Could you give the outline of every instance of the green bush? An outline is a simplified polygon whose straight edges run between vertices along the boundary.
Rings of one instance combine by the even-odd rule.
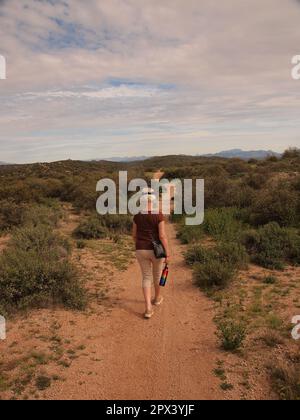
[[[194,276],[196,285],[203,289],[207,290],[216,288],[221,289],[226,288],[234,278],[236,271],[232,265],[224,262],[218,259],[211,258],[203,263],[199,263],[194,265]]]
[[[248,186],[255,190],[260,190],[265,186],[267,182],[269,177],[267,173],[265,172],[254,172],[247,175],[244,181]]]
[[[130,233],[132,229],[132,217],[127,215],[109,215],[99,216],[99,220],[101,224],[109,230],[109,232],[124,234]]]
[[[203,238],[203,232],[200,226],[188,226],[181,224],[183,225],[179,225],[178,231],[177,233],[177,237],[181,242],[183,244],[191,244],[197,242]]]
[[[85,241],[80,239],[81,240],[77,240],[76,245],[77,249],[81,249],[79,250],[85,249],[86,245]]]
[[[238,213],[237,209],[233,208],[223,208],[219,209],[211,209],[206,211],[205,215],[205,219],[204,223],[202,227],[204,232],[209,235],[217,239],[231,240],[233,241],[237,239],[240,235],[242,228],[242,224],[236,218]]]
[[[282,159],[300,159],[300,149],[298,148],[288,148],[284,153],[282,157]]]
[[[20,226],[23,222],[24,216],[24,205],[17,204],[12,200],[0,200],[0,231],[6,231],[14,227]]]
[[[295,190],[299,192],[300,192],[300,176],[297,176],[297,177],[293,182],[292,184],[294,189]]]
[[[231,185],[229,180],[222,176],[216,176],[205,179],[205,205],[207,209],[214,208],[219,208],[224,207],[228,204],[226,199],[226,195]]]
[[[221,322],[218,326],[218,332],[217,334],[222,344],[222,348],[226,351],[234,351],[239,350],[242,346],[245,340],[247,333],[245,324],[232,320],[228,320]]]
[[[0,301],[0,305],[6,312],[33,307],[42,307],[52,304],[61,304],[67,307],[77,309],[82,309],[85,304],[85,295],[84,290],[78,278],[77,273],[69,258],[70,247],[67,241],[54,234],[52,230],[48,226],[40,225],[35,227],[29,226],[19,229],[15,232],[9,245],[0,257],[0,286],[1,292]]]
[[[254,189],[249,186],[244,184],[240,182],[235,182],[230,185],[226,194],[226,198],[225,202],[227,207],[235,207],[238,209],[243,209],[247,208],[252,205],[255,199],[256,193]]]
[[[277,393],[281,400],[290,401],[300,401],[300,367],[297,363],[293,366],[286,364],[281,363],[272,365],[269,367],[272,386],[275,392]]]
[[[297,192],[292,190],[291,189],[289,184],[278,186],[278,188],[270,188],[261,190],[255,202],[250,210],[250,223],[255,226],[264,225],[271,222],[277,222],[281,227],[297,226],[300,220],[299,209],[299,197]]]
[[[299,258],[300,250],[299,252],[300,236],[295,231],[285,228],[281,228],[278,224],[273,222],[266,225],[257,230],[250,230],[243,233],[242,241],[252,258],[253,262],[266,268],[275,269],[283,269],[285,262],[289,261],[295,263],[299,263]]]
[[[81,222],[79,226],[75,229],[74,234],[76,238],[83,239],[102,239],[108,237],[109,234],[107,229],[104,227],[99,218],[99,216],[92,216],[87,219]]]
[[[248,173],[250,169],[248,163],[240,159],[230,159],[227,161],[226,168],[227,172],[231,175],[234,176],[238,176],[242,174]]]
[[[278,280],[277,277],[270,275],[268,276],[266,276],[263,281],[263,283],[268,285],[272,285],[276,284]]]
[[[249,261],[249,256],[244,246],[238,242],[227,242],[223,241],[216,247],[216,251],[220,260],[226,264],[233,267],[237,269],[246,269]]]
[[[48,200],[48,204],[39,204],[31,203],[27,204],[23,203],[18,204],[11,200],[2,200],[0,203],[0,231],[5,231],[10,230],[13,228],[28,224],[34,225],[45,224],[55,227],[58,225],[59,220],[63,217],[64,213],[58,202],[52,200]]]
[[[195,244],[189,247],[185,255],[185,260],[187,264],[192,266],[197,263],[204,264],[208,263],[211,261],[219,261],[225,265],[230,266],[234,269],[241,269],[246,268],[248,263],[249,257],[244,246],[239,243],[235,242],[222,242],[213,248],[206,248],[199,244]]]
[[[59,222],[64,216],[64,212],[61,207],[58,203],[51,203],[51,207],[44,205],[31,205],[26,207],[26,210],[24,210],[23,219],[23,225],[30,225],[37,226],[41,224],[46,225],[53,227],[57,227]]]
[[[87,219],[80,223],[74,232],[75,236],[80,239],[100,239],[108,237],[113,238],[117,234],[127,234],[131,231],[132,227],[132,219],[130,216],[122,215],[90,215]]]
[[[287,259],[292,263],[296,265],[300,265],[300,233],[295,231],[296,230],[289,230],[287,255]]]
[[[216,252],[210,249],[205,248],[200,245],[197,244],[190,246],[185,254],[185,260],[188,265],[192,266],[197,263],[201,263],[202,264],[217,256]]]

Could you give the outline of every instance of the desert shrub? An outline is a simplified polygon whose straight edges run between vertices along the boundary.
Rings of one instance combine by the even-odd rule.
[[[217,208],[225,206],[224,193],[226,193],[229,187],[230,183],[228,179],[223,177],[219,177],[213,176],[215,177],[210,177],[205,179],[205,208]]]
[[[278,279],[276,276],[268,275],[270,276],[266,276],[263,280],[263,283],[269,285],[273,285],[277,283]]]
[[[274,348],[284,343],[284,341],[280,334],[276,331],[267,331],[261,338],[262,342],[267,346],[271,348]]]
[[[74,232],[74,234],[77,238],[84,239],[99,239],[108,237],[112,237],[117,234],[127,234],[131,231],[132,227],[132,217],[125,215],[96,215],[94,214],[89,216],[83,221],[79,225]]]
[[[206,248],[199,244],[195,244],[189,247],[185,255],[185,260],[188,265],[193,265],[197,263],[204,264],[208,264],[213,261],[218,261],[228,267],[232,267],[233,270],[245,268],[247,265],[249,257],[244,246],[237,242],[222,242],[213,248]]]
[[[64,213],[60,205],[55,201],[48,201],[47,205],[31,203],[16,203],[10,200],[4,200],[0,202],[0,231],[10,230],[15,227],[19,227],[23,225],[29,224],[37,226],[39,224],[46,224],[54,227],[58,225],[59,220],[63,217]]]
[[[245,247],[240,243],[236,241],[237,242],[230,242],[222,241],[216,248],[216,252],[220,260],[226,264],[233,267],[237,269],[243,269],[247,267],[249,259],[249,256],[247,252]]]
[[[277,393],[281,400],[290,401],[296,401],[300,400],[300,366],[296,364],[293,366],[286,364],[280,363],[282,364],[276,364],[269,366],[270,376],[273,389]]]
[[[224,262],[218,259],[210,258],[203,263],[199,263],[194,265],[194,276],[196,285],[203,289],[207,290],[216,288],[221,289],[226,288],[233,279],[236,273],[236,271],[232,265]]]
[[[212,208],[218,208],[227,206],[226,195],[231,185],[229,179],[222,177],[215,177],[217,176],[205,179],[205,205],[207,209]]]
[[[287,253],[286,255],[288,260],[292,263],[296,265],[300,264],[300,233],[292,229],[288,231],[288,240]]]
[[[132,217],[128,215],[110,215],[108,214],[103,216],[99,216],[100,219],[100,223],[105,227],[111,232],[122,234],[123,233],[130,233],[132,229]]]
[[[85,249],[86,245],[85,241],[81,239],[79,239],[78,241],[77,239],[76,245],[77,249],[81,249],[79,250]]]
[[[205,214],[205,218],[203,226],[203,230],[205,233],[218,239],[234,240],[239,236],[242,229],[242,224],[235,218],[238,213],[236,208],[222,208],[220,209],[213,209],[207,210]]]
[[[266,173],[258,172],[251,172],[253,173],[248,174],[245,179],[244,181],[246,185],[247,185],[253,189],[258,190],[262,189],[266,184],[269,178]]]
[[[197,244],[190,246],[185,254],[185,260],[188,265],[192,266],[196,263],[200,263],[202,264],[217,256],[216,252],[214,250],[205,248],[200,245]]]
[[[63,191],[63,184],[62,180],[49,178],[46,179],[34,177],[35,178],[30,178],[26,180],[26,186],[30,189],[33,201],[40,202],[42,201],[44,197],[51,198],[58,198],[62,195]]]
[[[37,226],[41,224],[46,225],[53,227],[57,227],[59,222],[64,216],[64,212],[61,207],[58,203],[52,202],[50,207],[43,205],[28,205],[24,211],[23,220],[24,225],[28,224],[29,225]]]
[[[178,227],[177,238],[180,240],[182,244],[191,244],[198,241],[202,238],[203,238],[203,232],[200,226],[187,226],[183,224],[182,224]]]
[[[0,232],[8,230],[14,227],[20,226],[23,222],[24,216],[24,205],[22,205],[18,204],[11,200],[1,200],[0,203]]]
[[[291,261],[298,264],[299,258],[299,235],[294,231],[285,228],[281,228],[277,223],[273,222],[266,225],[257,230],[250,230],[243,233],[242,241],[252,258],[252,261],[266,268],[277,269],[283,269],[285,261]]]
[[[275,163],[279,161],[280,159],[280,158],[274,155],[273,156],[269,156],[266,160],[268,162]]]
[[[105,238],[109,236],[109,233],[106,227],[104,227],[99,218],[99,216],[90,216],[90,217],[80,223],[80,225],[76,228],[74,232],[74,236],[79,239],[101,239]]]
[[[226,351],[234,351],[239,350],[242,346],[245,340],[247,333],[245,324],[243,323],[232,320],[227,320],[223,322],[220,322],[218,326],[218,330],[217,334],[222,344],[222,348]]]
[[[226,165],[226,169],[228,173],[232,176],[238,176],[245,173],[249,172],[250,169],[249,166],[246,161],[245,161],[238,159],[230,159]]]
[[[299,159],[300,157],[300,149],[298,148],[288,148],[284,153],[282,157],[282,159]]]
[[[15,232],[9,245],[0,257],[0,286],[1,290],[0,305],[8,312],[18,309],[37,307],[42,307],[52,304],[62,304],[67,307],[77,309],[83,309],[85,302],[85,294],[74,267],[71,263],[69,257],[70,247],[67,241],[54,234],[48,226],[40,225],[35,227],[29,226],[19,229]]]
[[[43,391],[50,387],[51,385],[51,378],[46,376],[38,376],[35,381],[35,385],[36,387],[39,391]]]
[[[297,191],[300,192],[300,176],[298,176],[292,183],[293,188]]]
[[[228,173],[223,167],[223,166],[216,164],[208,164],[210,165],[206,165],[201,171],[200,170],[201,174],[199,173],[203,178],[212,177],[228,177]]]
[[[96,203],[98,196],[96,192],[95,193],[95,189],[96,181],[94,184],[86,181],[84,184],[79,184],[79,185],[72,183],[67,184],[64,192],[62,198],[67,201],[71,202],[76,210],[80,211],[85,210],[91,210],[95,208]]]
[[[286,184],[276,188],[263,189],[257,197],[253,205],[250,210],[250,223],[255,226],[263,225],[272,222],[276,222],[281,226],[285,227],[298,225],[299,221],[299,198],[297,192],[290,189],[289,185]]]
[[[238,209],[243,209],[248,207],[252,205],[256,197],[256,193],[254,189],[249,186],[239,182],[232,182],[226,193],[225,199],[225,203],[227,207],[235,207]]]

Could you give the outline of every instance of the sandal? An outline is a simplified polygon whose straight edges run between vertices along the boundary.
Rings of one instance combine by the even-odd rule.
[[[155,306],[159,306],[163,303],[164,299],[162,296],[158,301],[154,301],[153,303]]]
[[[151,319],[154,314],[154,311],[150,311],[152,312],[145,312],[144,317],[146,319]]]

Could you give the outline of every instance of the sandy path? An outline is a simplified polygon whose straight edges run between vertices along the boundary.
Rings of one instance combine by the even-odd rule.
[[[77,336],[92,335],[85,351],[89,357],[76,359],[65,373],[64,381],[56,383],[44,394],[42,398],[93,399],[213,399],[235,398],[232,392],[224,394],[220,389],[220,381],[214,376],[213,371],[216,367],[216,361],[224,356],[218,351],[214,331],[212,303],[192,285],[192,273],[184,264],[181,246],[176,238],[174,227],[169,224],[168,229],[173,256],[169,286],[165,289],[165,301],[162,307],[157,309],[154,317],[149,322],[142,318],[144,307],[140,284],[140,271],[136,262],[124,273],[119,276],[111,297],[118,302],[110,314],[105,318],[97,316],[85,319],[78,317],[77,327]]]
[[[149,322],[143,319],[144,306],[141,288],[141,277],[139,265],[135,261],[126,272],[113,279],[114,286],[111,297],[117,304],[107,318],[87,319],[86,324],[77,322],[77,331],[93,334],[93,338],[86,349],[86,353],[92,353],[93,357],[75,361],[68,371],[64,382],[53,386],[44,396],[44,398],[91,399],[131,399],[136,400],[163,399],[183,399],[210,400],[235,398],[235,391],[224,394],[220,388],[220,380],[213,375],[217,361],[225,356],[218,349],[215,334],[214,314],[212,304],[192,283],[192,272],[185,264],[183,256],[184,247],[177,240],[174,225],[167,226],[172,256],[169,285],[164,291],[165,300],[162,306],[156,309],[155,315]],[[157,172],[156,178],[163,177],[163,172]]]
[[[146,322],[143,317],[144,306],[141,285],[140,268],[135,260],[125,272],[113,273],[109,286],[110,291],[106,303],[97,305],[88,314],[58,310],[49,311],[43,310],[31,313],[30,318],[9,323],[8,340],[1,345],[7,350],[15,342],[24,343],[24,348],[47,351],[47,341],[41,345],[40,339],[35,340],[32,336],[45,334],[54,322],[60,325],[57,333],[64,339],[68,338],[69,346],[81,348],[81,352],[61,374],[53,364],[44,365],[45,374],[59,374],[63,380],[53,381],[51,387],[39,394],[40,399],[107,399],[131,399],[135,400],[146,399],[200,399],[237,399],[241,396],[237,387],[226,393],[220,389],[220,380],[213,373],[218,360],[227,359],[233,364],[237,362],[236,357],[226,355],[218,349],[215,331],[213,303],[200,292],[192,283],[192,271],[185,265],[183,255],[184,248],[176,238],[174,225],[167,225],[172,255],[169,284],[164,290],[165,300],[162,306],[156,309],[154,317]],[[90,260],[85,257],[84,264],[95,272],[95,281],[107,273],[107,267],[94,259]],[[71,216],[71,227],[63,226],[64,233],[70,233],[79,220]],[[37,332],[31,331],[33,325]],[[3,398],[10,397],[4,393]]]

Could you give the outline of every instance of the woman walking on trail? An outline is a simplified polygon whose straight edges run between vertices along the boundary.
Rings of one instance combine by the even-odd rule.
[[[141,200],[145,207],[145,212],[139,214],[134,217],[133,228],[133,236],[136,247],[136,254],[142,273],[142,285],[145,302],[146,310],[144,315],[146,319],[150,319],[154,315],[153,305],[160,306],[164,300],[161,294],[161,288],[159,284],[163,268],[164,262],[169,263],[170,257],[169,246],[165,228],[165,219],[162,213],[154,214],[153,209],[153,205],[157,199],[150,191],[144,194]],[[166,258],[156,258],[154,251],[153,241],[160,241],[165,250]],[[155,291],[155,297],[152,301],[152,283],[154,283]]]

